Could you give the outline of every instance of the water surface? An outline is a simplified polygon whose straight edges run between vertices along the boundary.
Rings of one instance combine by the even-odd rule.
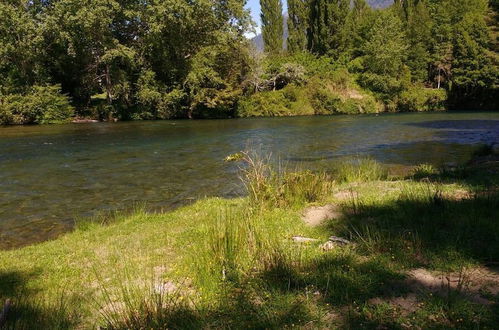
[[[422,113],[367,116],[302,117],[292,118],[106,123],[42,126],[0,127],[0,248],[11,248],[55,237],[72,228],[75,218],[91,216],[104,211],[126,209],[137,203],[146,202],[150,208],[171,208],[205,196],[234,196],[242,193],[237,164],[222,162],[226,155],[250,148],[272,153],[284,161],[313,169],[327,167],[343,157],[361,155],[370,156],[390,166],[426,163],[439,164],[466,161],[478,144],[499,142],[499,113]]]

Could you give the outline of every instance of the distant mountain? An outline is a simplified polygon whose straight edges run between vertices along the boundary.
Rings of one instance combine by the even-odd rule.
[[[381,9],[386,8],[393,4],[394,0],[367,0],[368,5],[376,9]],[[263,38],[261,34],[260,34],[255,37],[251,39],[251,41],[255,48],[259,51],[263,52],[264,48],[264,43]],[[284,41],[284,48],[286,48],[286,41],[288,36],[287,25],[287,16],[285,13],[284,20],[284,35],[283,33]]]
[[[264,48],[264,42],[262,34],[258,34],[257,36],[252,38],[251,41],[251,42],[256,49],[260,52],[263,52]],[[287,36],[283,36],[286,38],[287,40]]]

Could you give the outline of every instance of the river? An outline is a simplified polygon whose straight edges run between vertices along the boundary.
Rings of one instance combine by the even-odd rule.
[[[224,157],[241,150],[253,149],[263,153],[272,153],[274,157],[291,166],[297,165],[312,169],[326,168],[344,157],[357,156],[369,156],[393,168],[424,163],[439,165],[450,162],[465,162],[481,143],[499,143],[499,113],[462,112],[458,113],[419,113],[349,116],[241,119],[222,120],[103,123],[33,126],[0,127],[0,248],[12,248],[53,238],[71,229],[76,219],[114,210],[125,210],[143,202],[151,209],[168,209],[207,196],[236,196],[242,193],[237,164],[223,162]]]

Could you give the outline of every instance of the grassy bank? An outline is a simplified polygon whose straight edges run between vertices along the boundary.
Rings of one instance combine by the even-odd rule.
[[[315,328],[409,328],[492,328],[499,323],[497,282],[492,268],[499,260],[499,207],[497,158],[489,156],[466,167],[438,169],[426,165],[417,167],[405,178],[389,176],[378,163],[368,160],[356,160],[322,173],[276,171],[265,162],[248,158],[242,164],[249,195],[241,199],[207,199],[169,213],[151,214],[139,209],[130,214],[79,223],[75,231],[56,240],[17,250],[0,252],[0,300],[11,299],[13,303],[7,317],[7,328],[94,328],[100,325],[109,329],[142,328],[275,328],[292,327]],[[303,209],[330,204],[336,210],[317,226],[308,226],[302,219]],[[322,244],[332,235],[348,239],[350,244],[328,248]],[[306,243],[296,243],[296,236],[317,239]],[[439,279],[438,285],[428,285]]]

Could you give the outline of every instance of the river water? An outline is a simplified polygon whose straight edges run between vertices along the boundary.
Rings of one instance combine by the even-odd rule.
[[[347,116],[178,121],[103,123],[39,126],[0,127],[0,248],[12,248],[53,238],[71,229],[76,219],[114,210],[126,209],[143,202],[152,209],[171,208],[207,196],[236,196],[242,193],[237,164],[223,162],[224,157],[241,150],[254,149],[259,152],[270,153],[285,163],[314,169],[326,168],[342,158],[352,156],[369,156],[392,167],[430,163],[436,165],[451,162],[465,162],[479,145],[485,143],[499,143],[499,113],[428,113],[388,114],[377,116]]]

